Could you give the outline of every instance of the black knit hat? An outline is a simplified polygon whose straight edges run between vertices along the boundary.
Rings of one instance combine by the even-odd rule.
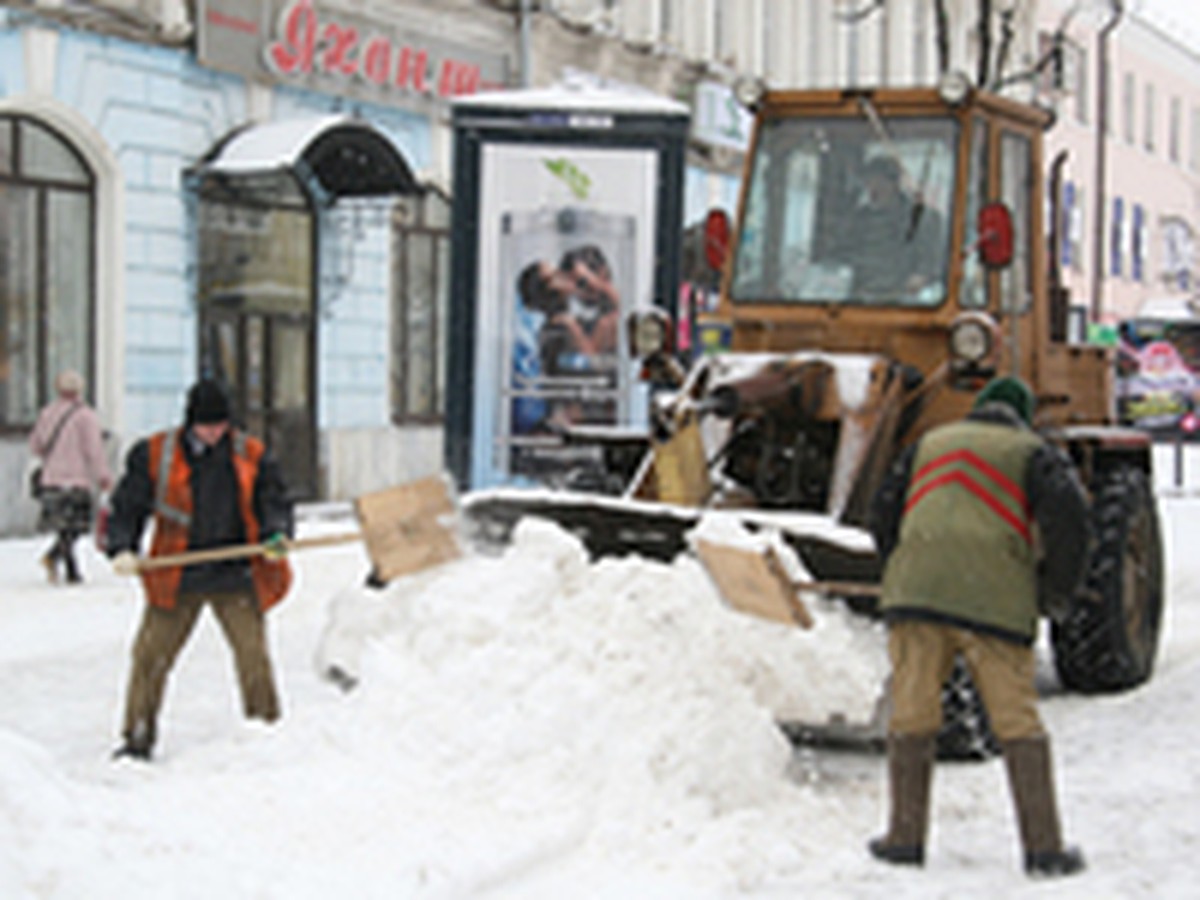
[[[195,424],[209,424],[228,421],[230,417],[230,406],[227,394],[218,382],[210,379],[201,379],[188,391],[186,411],[186,422],[188,426]]]

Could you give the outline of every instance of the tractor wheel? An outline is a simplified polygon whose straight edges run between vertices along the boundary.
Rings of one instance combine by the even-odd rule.
[[[1156,507],[1145,473],[1129,466],[1103,472],[1093,489],[1092,519],[1094,542],[1083,595],[1076,598],[1068,617],[1051,628],[1055,667],[1064,688],[1085,693],[1115,692],[1135,687],[1150,678],[1157,651],[1163,607],[1163,570],[1160,528]]]
[[[944,760],[986,760],[999,754],[1000,747],[991,729],[987,713],[980,696],[963,661],[960,657],[955,663],[953,671],[943,686],[942,693],[943,724],[937,735],[937,758]]]

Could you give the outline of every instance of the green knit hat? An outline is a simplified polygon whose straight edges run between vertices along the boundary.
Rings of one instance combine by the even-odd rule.
[[[1003,376],[992,379],[981,389],[974,402],[975,409],[989,403],[1004,403],[1010,407],[1028,424],[1032,424],[1035,403],[1035,399],[1031,390],[1023,381],[1015,377]]]

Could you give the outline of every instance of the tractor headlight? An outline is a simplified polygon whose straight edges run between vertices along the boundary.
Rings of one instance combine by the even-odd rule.
[[[956,107],[964,103],[970,94],[972,87],[970,79],[963,71],[951,70],[943,74],[938,81],[937,87],[939,95],[943,101],[952,107]]]
[[[995,348],[995,325],[989,318],[982,315],[965,315],[956,320],[951,326],[949,334],[949,348],[952,359],[960,365],[980,366],[989,360]]]
[[[760,103],[766,90],[763,81],[758,78],[750,76],[742,76],[735,81],[733,88],[734,95],[738,102],[748,110],[754,111]]]

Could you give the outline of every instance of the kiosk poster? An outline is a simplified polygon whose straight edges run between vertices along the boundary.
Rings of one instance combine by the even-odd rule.
[[[568,434],[584,426],[630,427],[645,423],[647,400],[628,347],[625,322],[630,312],[650,304],[653,280],[657,158],[654,150],[494,143],[485,146],[482,154],[479,235],[478,335],[475,364],[472,483],[478,486],[512,483],[567,485],[601,464],[595,448],[570,442]]]

